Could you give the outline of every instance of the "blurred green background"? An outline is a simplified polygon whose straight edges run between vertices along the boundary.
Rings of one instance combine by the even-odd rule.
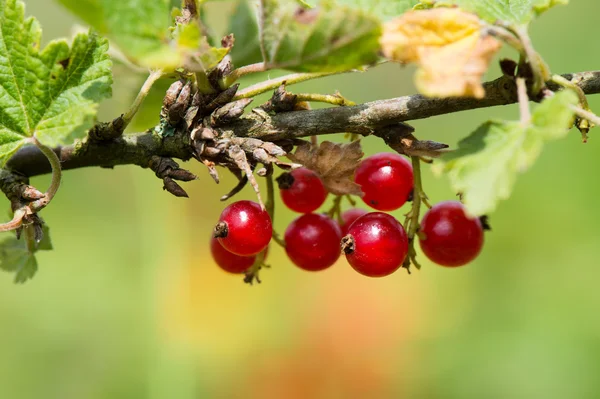
[[[536,165],[519,179],[513,194],[491,217],[493,231],[487,235],[483,254],[469,266],[456,269],[439,268],[420,257],[424,269],[409,276],[402,271],[381,280],[359,276],[341,259],[334,267],[319,273],[302,272],[290,263],[280,248],[273,245],[269,256],[272,269],[262,272],[263,284],[251,287],[243,284],[240,277],[225,274],[212,261],[207,247],[211,228],[224,204],[217,199],[235,183],[228,176],[217,186],[197,163],[186,164],[201,180],[185,184],[191,199],[177,199],[163,191],[153,173],[135,166],[69,171],[54,202],[42,215],[51,228],[55,250],[39,253],[40,272],[27,285],[13,285],[11,275],[0,273],[0,398],[48,398],[587,398],[600,396],[600,332],[599,305],[600,209],[596,203],[600,191],[595,172],[600,169],[600,143],[592,132],[589,144],[582,144],[577,130],[564,140],[548,144]],[[599,69],[600,54],[588,32],[597,22],[598,3],[594,0],[579,0],[566,7],[557,7],[532,25],[532,40],[555,73]],[[356,103],[414,93],[412,69],[386,65],[362,74],[348,74],[292,87],[292,91],[332,93],[337,89]],[[413,123],[420,137],[454,144],[489,117],[517,118],[517,108],[509,106],[437,117]],[[69,34],[76,19],[50,0],[27,0],[27,14],[37,16],[44,29],[44,41]],[[100,117],[107,120],[123,111],[144,78],[117,67],[113,99],[102,106]],[[444,179],[434,178],[426,168],[423,184],[433,202],[455,197]],[[233,1],[211,4],[209,17],[218,32],[223,32]],[[144,129],[157,122],[159,106],[150,100],[135,128]],[[279,206],[275,226],[281,233],[295,215]],[[376,137],[362,141],[367,154],[386,149]],[[33,178],[35,186],[46,187],[49,177]],[[600,111],[600,97],[590,97],[591,108]],[[500,70],[494,65],[488,77],[498,76]],[[238,198],[254,198],[248,188]]]

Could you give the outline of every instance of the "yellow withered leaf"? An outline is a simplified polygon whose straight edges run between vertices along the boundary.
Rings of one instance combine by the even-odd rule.
[[[408,12],[386,24],[381,39],[381,44],[384,55],[393,60],[406,63],[416,63],[420,66],[415,75],[415,83],[419,91],[427,96],[444,97],[463,96],[481,98],[485,95],[481,80],[493,56],[501,48],[501,43],[494,38],[485,34],[482,29],[483,23],[476,15],[465,12],[457,8],[436,8],[429,10]]]

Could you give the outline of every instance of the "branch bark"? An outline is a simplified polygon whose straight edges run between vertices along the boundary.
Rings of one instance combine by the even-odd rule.
[[[228,136],[250,137],[268,141],[273,141],[343,132],[367,135],[382,127],[402,122],[462,111],[516,103],[518,99],[517,92],[513,79],[505,76],[484,84],[486,95],[483,99],[465,98],[429,98],[418,94],[371,102],[353,106],[286,112],[272,116],[265,113],[252,113],[216,129],[221,134]],[[132,164],[147,167],[152,156],[158,156],[186,160],[191,157],[190,139],[181,134],[162,139],[150,129],[148,132],[128,135],[106,142],[85,141],[54,149],[61,161],[63,170],[94,166],[111,167],[118,165]],[[6,165],[8,170],[30,177],[51,172],[51,168],[44,155],[36,147],[25,147],[17,152]],[[566,79],[578,85],[585,94],[600,94],[600,70],[561,75]],[[549,89],[558,90],[559,86],[549,82]]]

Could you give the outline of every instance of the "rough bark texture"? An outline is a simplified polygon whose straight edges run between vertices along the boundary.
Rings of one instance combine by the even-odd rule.
[[[504,76],[484,84],[486,95],[483,99],[465,98],[428,98],[421,95],[412,95],[366,103],[354,106],[286,112],[274,115],[253,112],[216,129],[220,134],[228,136],[251,137],[269,141],[345,132],[367,135],[384,126],[439,115],[480,108],[511,104],[517,102],[517,95],[514,80]],[[148,168],[151,157],[155,156],[188,160],[192,154],[189,138],[182,134],[162,139],[151,130],[144,133],[125,135],[114,140],[101,142],[88,140],[55,149],[64,170],[93,166],[108,167],[119,165],[132,164]],[[25,147],[13,156],[7,164],[7,169],[14,173],[29,177],[51,172],[49,163],[36,147]],[[587,94],[600,93],[600,70],[562,75],[567,79],[577,84]],[[5,186],[0,175],[0,187]],[[550,89],[557,90],[557,86],[549,85]]]

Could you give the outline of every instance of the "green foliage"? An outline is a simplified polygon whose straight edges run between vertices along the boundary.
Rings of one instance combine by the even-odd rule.
[[[555,5],[562,4],[567,4],[569,0],[452,0],[450,1],[438,1],[434,3],[437,5],[450,5],[454,4],[467,11],[474,12],[481,18],[493,23],[499,20],[512,25],[526,25],[536,16],[547,10]],[[420,1],[425,4],[434,4],[433,0]]]
[[[573,113],[568,106],[578,104],[577,96],[571,91],[565,90],[546,100],[534,110],[530,122],[489,121],[481,126],[469,136],[460,142],[457,150],[446,154],[434,166],[434,172],[447,174],[454,190],[461,193],[466,206],[472,215],[482,215],[493,211],[499,200],[508,198],[512,190],[517,174],[526,171],[537,158],[545,141],[561,138],[567,133],[573,122]]]
[[[6,271],[15,273],[15,283],[23,283],[32,278],[38,270],[38,266],[35,253],[40,250],[51,250],[52,246],[49,234],[49,229],[44,225],[43,227],[44,237],[39,243],[35,244],[33,250],[28,249],[25,238],[18,239],[13,236],[6,236],[0,243],[0,268]]]
[[[27,138],[35,134],[44,145],[53,146],[65,143],[80,135],[92,126],[98,102],[111,95],[111,62],[106,54],[108,42],[92,33],[77,35],[70,48],[65,40],[52,41],[40,52],[41,28],[34,18],[24,19],[24,3],[14,0],[0,0],[0,70],[0,163],[5,163],[8,156],[19,148]]]
[[[231,52],[232,62],[237,67],[247,65],[262,61],[259,38],[258,27],[255,10],[251,8],[247,0],[241,0],[238,3],[230,20],[228,32],[233,33],[235,38],[235,44]]]
[[[363,11],[334,3],[327,0],[320,1],[317,8],[307,9],[300,6],[293,0],[261,0],[262,18],[261,40],[264,52],[265,63],[270,68],[278,68],[306,72],[330,72],[347,70],[373,63],[378,59],[379,44],[378,40],[381,33],[381,24],[378,18]]]
[[[194,20],[184,27],[177,26],[173,32],[172,25],[171,9],[172,3],[168,0],[96,0],[91,3],[93,13],[78,0],[58,0],[85,21],[116,44],[120,51],[133,63],[143,67],[156,68],[169,71],[177,68],[184,64],[190,64],[190,69],[206,70],[215,66],[228,51],[225,49],[215,48],[209,45],[206,38],[202,35],[199,24]]]
[[[346,5],[355,9],[359,9],[377,17],[383,21],[386,21],[398,16],[411,9],[420,2],[417,0],[338,0],[338,4]]]

